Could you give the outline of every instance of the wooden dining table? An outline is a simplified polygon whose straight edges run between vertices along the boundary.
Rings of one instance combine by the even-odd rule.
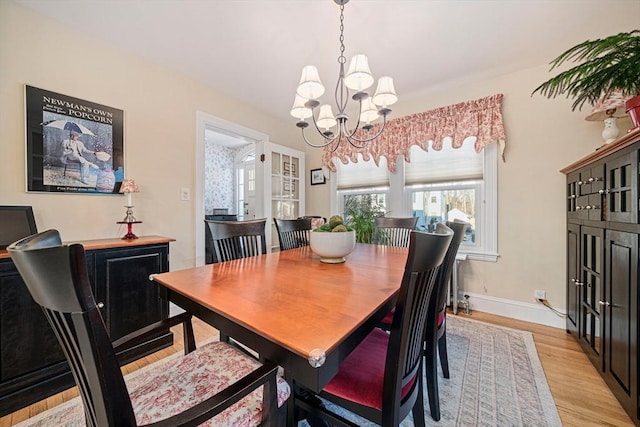
[[[357,244],[354,250],[342,264],[325,264],[307,247],[154,275],[152,279],[163,287],[162,293],[172,302],[258,353],[260,357],[274,362],[283,367],[286,379],[316,392],[320,391],[338,371],[340,362],[357,346],[394,305],[401,282],[408,252],[407,248],[362,244]]]

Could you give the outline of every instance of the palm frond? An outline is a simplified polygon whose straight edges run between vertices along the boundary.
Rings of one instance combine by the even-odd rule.
[[[571,110],[580,109],[587,102],[593,104],[602,96],[616,89],[621,90],[624,96],[632,97],[640,94],[640,30],[634,30],[627,33],[621,33],[601,39],[588,40],[575,46],[563,53],[552,61],[550,71],[558,67],[568,61],[581,63],[563,72],[543,83],[533,91],[532,95],[537,92],[549,98],[554,98],[563,94],[574,100]]]

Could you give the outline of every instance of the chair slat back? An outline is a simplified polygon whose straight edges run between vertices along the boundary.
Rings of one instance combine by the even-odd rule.
[[[214,263],[260,255],[266,253],[266,246],[265,229],[266,219],[257,219],[259,220],[241,221],[217,221],[205,220],[210,236]]]
[[[466,228],[468,224],[464,222],[446,222],[446,224],[453,232],[453,237],[437,276],[436,281],[435,290],[437,297],[432,299],[433,303],[430,309],[429,321],[437,322],[438,314],[445,310],[448,284],[451,277],[455,262],[458,250],[464,237]],[[457,296],[454,294],[454,304],[457,300]]]
[[[279,240],[280,250],[286,250],[310,245],[309,244],[309,235],[311,228],[312,218],[302,218],[290,220],[284,219],[278,219],[274,218],[274,221],[278,235]]]
[[[421,374],[424,332],[430,299],[434,297],[433,291],[437,275],[453,236],[453,232],[443,224],[439,224],[435,233],[414,231],[410,233],[409,252],[394,314],[386,360],[383,397],[384,401],[393,402],[394,411],[383,412],[383,417],[391,417],[386,421],[401,420],[411,411],[418,396],[421,382],[418,378]],[[400,403],[401,389],[408,384],[412,384],[403,401]]]
[[[418,218],[416,217],[401,218],[381,217],[376,217],[374,220],[374,235],[373,242],[377,244],[392,246],[406,247],[409,246],[409,238],[411,231],[415,229]]]
[[[41,307],[63,349],[84,404],[86,422],[88,426],[137,425],[127,389],[108,333],[91,291],[84,248],[78,244],[63,246],[57,230],[49,230],[21,240],[6,248],[34,299]]]

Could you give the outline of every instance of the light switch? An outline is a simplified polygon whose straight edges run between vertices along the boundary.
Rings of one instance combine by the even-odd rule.
[[[190,199],[190,188],[183,187],[181,190],[181,200],[184,201],[189,201]]]

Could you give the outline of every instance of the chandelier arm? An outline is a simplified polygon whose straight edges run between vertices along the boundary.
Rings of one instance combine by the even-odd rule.
[[[341,128],[336,136],[338,140],[334,147],[331,149],[331,153],[335,153],[335,152],[338,148],[340,145],[342,140],[345,139],[345,136]]]
[[[360,149],[365,148],[366,146],[366,142],[361,145],[356,145],[358,144],[354,143],[351,137],[346,137],[348,138],[344,138],[349,142],[349,144],[355,148]]]
[[[325,138],[327,142],[323,144],[315,144],[310,142],[307,138],[304,131],[304,128],[302,128],[302,135],[305,142],[310,146],[314,148],[323,148],[331,144],[335,139],[335,136],[333,139],[329,139]],[[335,151],[334,149],[332,152]]]
[[[349,136],[349,142],[351,142],[351,138],[352,139],[358,142],[367,143],[377,138],[381,135],[385,128],[386,124],[386,115],[383,115],[383,121],[381,126],[379,130],[376,135],[372,136],[372,137],[360,139],[352,135]]]
[[[343,125],[342,140],[345,140],[349,142],[349,144],[355,148],[360,149],[365,148],[366,144],[361,145],[355,144],[354,140],[358,141],[356,140],[358,139],[353,136],[356,130],[350,134],[347,129],[346,126],[346,122],[344,122]],[[364,142],[369,142],[367,141],[361,141]]]
[[[330,141],[326,144],[322,146],[327,145],[332,142],[336,139],[336,135],[335,135],[331,137],[326,136],[324,132],[319,128],[317,124],[315,115],[312,110],[312,119],[314,126],[317,131],[325,140]]]
[[[354,137],[355,134],[358,130],[361,124],[361,116],[362,102],[361,98],[358,102],[358,116],[356,124],[352,132],[349,133],[347,128],[346,127],[346,120],[345,123],[345,129],[344,133],[348,140],[352,139],[350,138],[358,139]],[[369,140],[365,141],[359,141],[362,142],[368,142]]]

